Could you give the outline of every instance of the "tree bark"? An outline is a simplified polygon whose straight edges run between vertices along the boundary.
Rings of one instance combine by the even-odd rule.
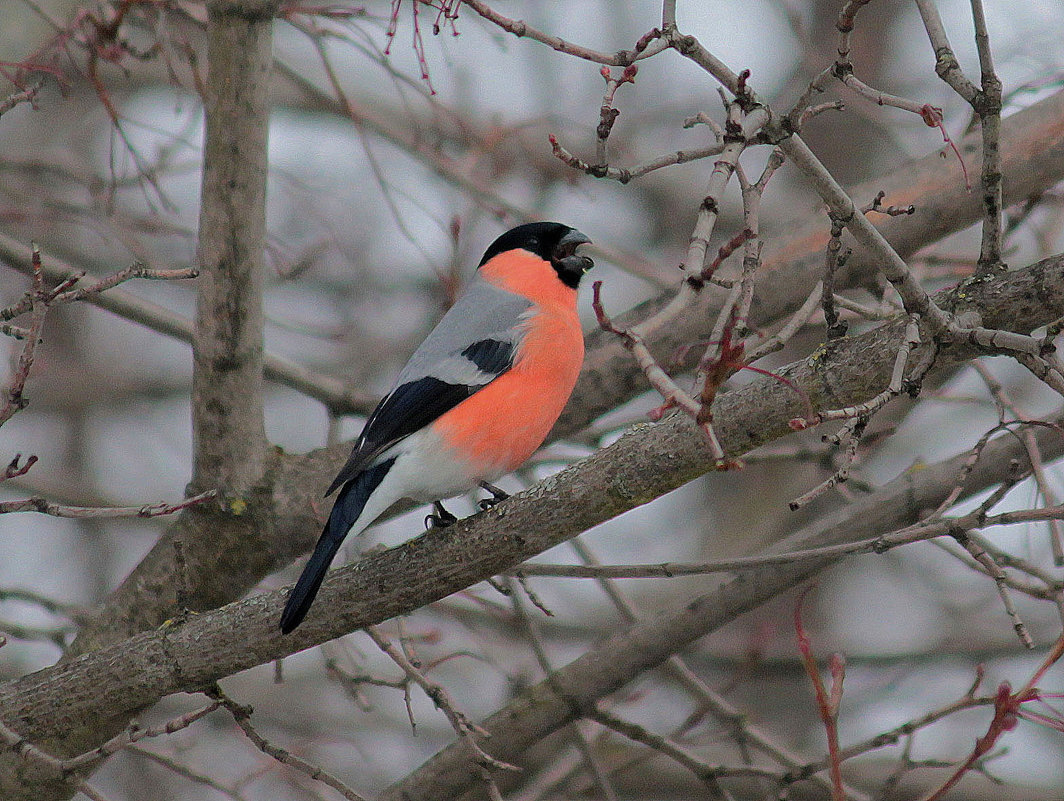
[[[85,627],[76,645],[79,651],[116,641],[161,624],[176,612],[173,576],[182,569],[173,544],[180,541],[185,562],[225,567],[208,572],[185,568],[189,608],[205,610],[239,598],[267,574],[281,567],[311,547],[321,528],[313,510],[320,505],[321,491],[344,462],[351,445],[346,443],[296,458],[279,458],[267,468],[272,474],[257,491],[245,514],[254,516],[247,528],[232,527],[233,537],[219,537],[213,518],[193,511],[183,515],[99,610],[95,620]],[[854,197],[874,196],[879,187],[889,190],[888,202],[917,205],[916,216],[879,220],[884,235],[904,256],[966,226],[979,217],[978,198],[966,194],[959,165],[937,152],[903,166],[877,181],[853,189]],[[766,259],[754,309],[756,325],[762,325],[799,306],[820,276],[828,233],[827,219],[813,209],[783,226],[778,245],[774,236],[766,247]],[[1045,190],[1064,176],[1064,96],[1064,91],[1008,118],[1003,125],[1003,152],[1008,172],[1017,176],[1005,188],[1011,200]],[[587,358],[575,393],[550,437],[554,439],[576,432],[598,416],[649,388],[643,375],[615,336],[598,331],[589,334]],[[681,345],[706,338],[718,301],[708,286],[690,313],[678,319],[657,318],[645,331],[648,344],[659,354],[668,355]],[[643,304],[619,319],[633,325],[662,308],[671,294]],[[852,256],[848,282],[857,283],[875,267],[859,251]],[[962,139],[961,150],[969,160],[978,149],[978,137]]]
[[[251,556],[230,564],[217,559],[220,542],[233,554],[260,537],[266,520],[248,512],[264,506],[257,497],[266,469],[268,451],[263,422],[263,262],[269,105],[268,90],[272,60],[272,27],[279,0],[210,0],[209,12],[208,73],[204,99],[205,118],[204,161],[197,260],[199,265],[197,321],[193,341],[194,369],[192,398],[194,457],[191,487],[197,492],[214,487],[219,491],[218,504],[182,516],[169,543],[172,555],[169,573],[135,574],[118,589],[93,626],[85,628],[70,650],[73,655],[125,638],[146,625],[136,599],[154,595],[158,609],[176,610],[187,603],[223,602],[232,575],[246,568],[257,574],[266,567]],[[75,721],[63,711],[69,699],[60,693],[33,714],[59,714],[67,724],[38,744],[60,756],[80,753],[126,725],[127,714]],[[0,760],[0,797],[14,801],[35,801],[68,797],[73,791],[68,778],[43,775],[36,765],[7,752]],[[106,696],[101,675],[91,693]],[[196,585],[195,600],[181,590]],[[18,730],[26,721],[7,719]]]
[[[507,569],[614,516],[649,501],[714,468],[715,461],[701,433],[690,418],[677,414],[659,423],[636,426],[618,442],[488,511],[443,530],[432,530],[404,544],[334,571],[323,585],[315,612],[293,635],[281,635],[276,624],[287,592],[278,590],[146,632],[0,686],[0,718],[29,741],[85,750],[105,732],[120,726],[133,712],[173,692],[198,690],[223,677],[411,611]],[[833,341],[832,346],[778,371],[793,385],[801,387],[816,408],[838,407],[867,400],[883,389],[889,380],[904,320],[893,321],[866,333]],[[1053,257],[1022,270],[937,294],[936,301],[945,307],[956,304],[958,291],[989,327],[1029,330],[1064,315],[1064,256]],[[806,410],[800,395],[777,380],[765,378],[720,397],[714,407],[718,436],[727,453],[733,457],[790,432],[789,421]],[[746,588],[741,600],[699,600],[701,613],[720,602],[731,616],[752,607],[762,596]],[[939,353],[938,365],[945,367],[978,354],[970,345],[956,344]],[[294,483],[305,482],[308,471],[301,468],[301,459],[318,460],[318,454],[294,458],[284,475]],[[804,567],[797,572],[778,571],[788,582],[799,581],[807,572]]]
[[[580,718],[584,710],[696,641],[838,562],[839,558],[820,558],[744,571],[714,591],[640,621],[599,644],[520,695],[481,724],[491,734],[481,742],[494,758],[510,763],[519,762],[523,752],[562,727]],[[921,515],[934,508],[949,494],[969,454],[964,453],[941,463],[905,473],[867,497],[807,526],[768,551],[788,551],[854,542],[919,522]],[[458,742],[440,751],[421,767],[386,790],[376,801],[443,801],[457,797],[482,781],[482,772],[464,745]],[[1027,463],[1023,444],[1018,437],[1004,436],[990,444],[964,487],[966,497],[999,482],[1010,459]],[[1055,432],[1041,430],[1038,441],[1047,459],[1064,455],[1064,440]]]

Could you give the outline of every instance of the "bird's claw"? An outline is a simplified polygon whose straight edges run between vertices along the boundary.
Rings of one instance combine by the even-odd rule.
[[[488,510],[496,505],[501,501],[509,498],[509,493],[494,485],[486,481],[480,481],[479,486],[490,493],[493,497],[486,499],[480,500],[477,506],[483,511]]]
[[[426,528],[446,528],[457,522],[458,518],[444,508],[440,502],[433,502],[434,512],[426,516],[425,523]]]

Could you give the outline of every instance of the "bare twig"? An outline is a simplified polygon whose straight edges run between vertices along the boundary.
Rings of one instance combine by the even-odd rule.
[[[725,456],[713,430],[711,420],[700,419],[705,406],[681,388],[680,388],[657,362],[635,330],[617,328],[605,311],[599,294],[602,282],[598,281],[593,284],[594,297],[593,305],[599,324],[602,329],[618,336],[624,345],[633,355],[650,383],[664,397],[664,402],[651,416],[658,417],[670,408],[675,407],[685,412],[697,420],[706,436],[716,460],[721,467],[726,467]]]
[[[977,275],[983,276],[1002,268],[1001,259],[1002,213],[1003,207],[1000,141],[1002,98],[1002,85],[995,72],[984,13],[981,0],[971,0],[976,45],[980,64],[981,86],[977,87],[965,76],[950,44],[936,6],[931,0],[917,0],[917,5],[936,58],[936,74],[969,103],[979,118],[982,140],[981,194],[984,212],[982,227],[982,237]]]
[[[585,711],[585,717],[634,741],[642,744],[670,758],[688,770],[707,785],[710,797],[716,799],[728,798],[718,784],[718,778],[727,775],[775,776],[775,770],[745,766],[741,768],[729,769],[708,764],[690,750],[673,742],[667,738],[651,732],[641,725],[622,719],[598,708]]]
[[[461,741],[470,751],[479,765],[496,770],[521,771],[518,767],[496,759],[486,752],[476,740],[476,736],[487,736],[485,730],[478,726],[459,710],[446,690],[439,684],[432,681],[383,635],[375,627],[369,627],[364,630],[381,651],[391,658],[394,663],[401,668],[408,678],[420,687],[433,702],[445,715]]]
[[[921,383],[928,370],[933,366],[936,349],[931,347],[925,349],[919,362],[909,368],[909,359],[913,349],[920,345],[919,320],[917,316],[910,316],[902,343],[897,353],[888,387],[870,400],[853,406],[817,412],[811,420],[794,419],[791,427],[800,430],[811,424],[819,424],[827,421],[869,417],[893,399],[905,392],[918,394]]]
[[[830,692],[824,687],[819,668],[813,656],[810,640],[801,620],[801,607],[805,594],[804,590],[796,602],[794,610],[794,623],[800,655],[807,674],[813,685],[817,703],[817,708],[826,732],[828,743],[828,765],[832,783],[832,801],[846,801],[847,797],[841,774],[841,760],[838,732],[838,716],[845,672],[845,661],[841,655],[833,654],[830,663],[832,682]]]
[[[1000,597],[1007,613],[1020,640],[1026,648],[1033,649],[1035,644],[1026,625],[1020,617],[1008,591],[1007,578],[1003,570],[994,560],[986,550],[964,532],[960,531],[953,534],[954,538],[984,569],[994,579]]]
[[[852,418],[844,426],[842,431],[830,438],[836,442],[844,440],[848,443],[843,456],[843,463],[841,467],[823,482],[805,493],[789,502],[789,506],[792,511],[796,510],[804,506],[827,491],[847,481],[853,464],[855,462],[858,448],[865,429],[869,421],[869,417],[863,414]]]
[[[601,177],[615,180],[622,184],[626,184],[632,180],[666,167],[692,162],[720,154],[723,149],[723,144],[719,142],[705,147],[682,150],[660,156],[642,164],[624,168],[589,163],[577,157],[560,144],[556,136],[552,134],[548,137],[554,155],[561,161],[571,167],[595,177]]]
[[[202,785],[235,801],[249,801],[249,797],[239,789],[244,780],[234,786],[229,786],[218,781],[210,776],[194,770],[172,758],[139,746],[134,745],[127,748],[126,751],[157,764],[176,775],[193,783]]]
[[[68,782],[73,789],[83,793],[95,801],[106,801],[105,797],[86,782],[78,773],[79,769],[94,765],[111,755],[143,739],[164,736],[186,728],[223,705],[217,701],[168,721],[160,726],[142,729],[134,723],[122,732],[96,748],[78,756],[67,759],[58,758],[21,737],[4,723],[0,721],[0,741],[26,761],[35,763],[62,780]]]
[[[373,396],[351,390],[336,378],[318,374],[304,366],[276,354],[266,353],[264,357],[264,378],[290,387],[325,404],[331,411],[347,413],[368,413],[379,399]],[[99,295],[89,294],[85,301],[144,326],[163,335],[188,343],[192,342],[193,326],[192,321],[163,307],[119,289],[112,289]],[[0,258],[20,271],[32,273],[32,266],[19,243],[0,233]],[[80,276],[84,274],[52,255],[48,255],[43,264],[44,277],[50,281],[64,281],[73,275]]]
[[[848,254],[841,253],[841,238],[844,228],[843,222],[831,216],[831,230],[826,252],[824,276],[822,280],[822,296],[821,305],[823,310],[828,340],[846,335],[847,326],[844,322],[840,322],[834,305],[835,291],[835,280],[836,270],[844,264]]]
[[[517,582],[509,578],[507,582],[513,611],[524,627],[529,643],[543,673],[548,676],[552,673],[553,669],[538,629],[525,605],[519,587],[528,590],[523,577],[518,577]],[[593,744],[577,723],[567,727],[573,742],[580,753],[589,774],[603,797],[609,801],[616,801],[617,795],[609,779],[609,773],[595,753]],[[529,595],[530,600],[534,597]]]
[[[48,308],[49,294],[45,288],[39,248],[33,245],[33,287],[28,295],[30,308],[31,321],[25,332],[24,341],[11,382],[7,388],[0,411],[0,426],[7,422],[12,416],[26,406],[27,401],[22,395],[34,361],[36,348],[38,344]]]
[[[618,88],[627,83],[634,83],[638,68],[634,63],[624,68],[620,77],[614,78],[608,66],[603,66],[600,72],[606,83],[606,88],[600,108],[600,121],[596,129],[596,165],[604,167],[609,164],[608,151],[608,140],[620,111],[614,106],[615,96]]]
[[[561,38],[541,31],[521,20],[510,19],[497,12],[479,0],[463,0],[463,4],[469,7],[479,15],[495,25],[519,38],[526,37],[536,40],[559,52],[604,65],[625,67],[640,59],[647,58],[665,49],[668,45],[667,41],[661,38],[661,32],[655,29],[639,39],[634,50],[626,51],[622,50],[612,54],[602,53],[567,41]]]
[[[30,455],[20,466],[21,454],[16,454],[8,465],[0,474],[0,482],[25,475],[39,459],[36,455]]]
[[[1047,505],[1058,505],[1059,499],[1046,474],[1042,457],[1033,433],[1034,427],[1028,425],[1021,428],[1020,435],[1023,439],[1036,483]],[[1009,412],[1018,420],[1024,423],[1034,422],[1031,417],[1023,413],[1007,394],[1001,384],[981,361],[975,360],[970,364],[986,385],[999,409],[999,420],[1002,425],[1006,424],[1005,413]],[[1064,565],[1064,526],[1060,521],[1052,520],[1048,522],[1050,534],[1050,542],[1056,566]],[[1053,329],[1052,325],[1047,328],[1047,332]],[[1051,334],[1047,333],[1047,338],[1052,338]]]
[[[251,724],[251,708],[233,701],[216,686],[207,691],[208,696],[213,698],[230,713],[241,730],[257,748],[280,763],[293,768],[305,774],[315,781],[319,781],[337,791],[348,801],[366,801],[366,799],[337,778],[320,767],[266,740]]]
[[[782,746],[748,719],[745,715],[721,694],[710,687],[690,668],[682,656],[675,654],[666,659],[665,667],[669,674],[696,700],[700,711],[708,712],[729,729],[731,736],[744,751],[751,750],[759,751],[786,768],[793,769],[801,764],[799,757]],[[602,589],[627,622],[632,623],[638,620],[637,608],[604,573],[597,578]],[[603,567],[581,538],[575,538],[570,543],[583,562],[583,567],[595,570]],[[867,801],[867,796],[855,788],[847,787],[849,801]],[[831,788],[829,782],[821,777],[810,774],[809,779],[827,789]]]
[[[507,572],[516,575],[603,579],[608,578],[667,578],[723,572],[733,572],[770,566],[796,563],[804,560],[843,556],[860,553],[883,553],[896,547],[943,536],[952,536],[955,530],[1064,518],[1064,506],[1054,506],[988,515],[984,509],[978,509],[968,514],[946,520],[931,517],[918,524],[874,537],[836,545],[697,563],[671,562],[648,564],[589,566],[527,562]],[[1049,597],[1047,590],[1035,590],[1036,597]]]
[[[92,507],[68,506],[55,503],[41,497],[36,497],[0,502],[0,514],[31,511],[58,517],[88,519],[146,518],[169,515],[198,504],[215,497],[218,491],[211,489],[190,497],[176,504],[161,503],[126,507]]]
[[[42,85],[42,81],[38,81],[33,84],[23,89],[16,90],[0,101],[0,116],[23,103],[29,103],[34,106],[39,91]]]
[[[784,324],[776,333],[753,348],[747,348],[748,362],[754,362],[770,354],[782,349],[790,340],[809,320],[815,313],[822,297],[822,282],[818,282],[802,305]]]
[[[1023,708],[1023,704],[1038,699],[1040,695],[1036,685],[1048,669],[1064,655],[1064,634],[1058,640],[1050,653],[1021,689],[1013,693],[1009,682],[1002,682],[997,689],[994,699],[994,715],[985,734],[978,739],[970,755],[959,765],[951,776],[936,790],[924,797],[923,801],[938,801],[982,758],[992,750],[1001,736],[1014,729],[1021,718],[1034,719],[1038,718]]]

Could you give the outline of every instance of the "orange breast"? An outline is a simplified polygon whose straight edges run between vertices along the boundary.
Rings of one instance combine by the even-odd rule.
[[[471,479],[492,480],[519,467],[540,446],[558,418],[574,387],[583,361],[583,337],[576,309],[576,291],[561,283],[550,264],[529,253],[517,251],[499,255],[481,268],[482,275],[493,283],[529,298],[534,301],[534,313],[526,323],[527,329],[513,367],[486,387],[439,418],[433,425],[444,441],[472,471]]]

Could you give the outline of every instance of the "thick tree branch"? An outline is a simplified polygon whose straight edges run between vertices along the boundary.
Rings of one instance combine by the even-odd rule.
[[[945,159],[936,151],[864,184],[850,188],[848,194],[862,203],[885,191],[885,205],[915,206],[915,214],[898,217],[876,215],[872,221],[898,254],[905,257],[979,220],[983,212],[979,196],[967,193],[961,167],[955,159]],[[822,275],[824,255],[831,226],[820,205],[812,205],[775,230],[763,231],[765,244],[751,311],[750,327],[756,328],[771,324],[798,309]],[[1009,177],[1004,187],[1006,205],[1018,203],[1064,179],[1064,92],[1060,92],[1002,121],[1001,143],[1002,173]],[[650,388],[642,372],[616,338],[598,330],[588,336],[586,360],[574,395],[551,435],[554,439],[580,430],[605,411]],[[674,315],[661,313],[676,293],[671,290],[614,319],[618,327],[627,328],[641,322],[639,332],[659,362],[664,364],[681,347],[707,338],[726,296],[725,291],[708,284],[697,299]],[[859,285],[871,276],[875,267],[869,253],[846,234],[843,243],[855,251],[836,277],[838,288]],[[969,169],[976,169],[980,159],[980,136],[976,132],[957,143]]]
[[[270,108],[268,93],[272,51],[273,17],[279,2],[237,2],[233,0],[208,2],[208,77],[204,99],[205,121],[204,159],[197,258],[202,271],[193,344],[194,367],[192,398],[193,420],[193,487],[215,488],[236,498],[252,489],[264,474],[266,454],[262,393],[264,316],[263,307],[267,146]]]
[[[90,649],[160,624],[177,611],[173,577],[179,568],[173,543],[183,542],[185,570],[189,573],[189,606],[205,610],[240,597],[267,573],[282,566],[311,546],[318,526],[314,511],[320,504],[320,490],[345,460],[347,445],[295,459],[279,459],[276,479],[262,491],[274,499],[249,503],[249,510],[262,516],[253,536],[219,537],[209,517],[187,513],[167,533],[83,631],[76,648]],[[904,256],[979,219],[980,200],[966,193],[959,165],[936,152],[850,191],[851,197],[873,197],[882,189],[891,204],[916,206],[916,214],[900,218],[877,217],[876,222],[894,248]],[[764,262],[752,310],[754,326],[778,319],[801,302],[821,275],[829,226],[826,218],[810,210],[766,239]],[[1002,167],[1010,178],[1005,190],[1007,203],[1044,190],[1064,177],[1064,95],[1063,91],[1003,121]],[[615,337],[594,331],[588,338],[588,353],[577,390],[553,433],[554,438],[579,430],[599,415],[649,387],[641,371]],[[689,313],[677,318],[657,317],[642,330],[658,358],[670,356],[676,348],[705,337],[721,302],[708,285]],[[89,301],[181,339],[190,337],[189,323],[162,309],[143,302],[118,288]],[[838,277],[842,284],[858,283],[871,267],[865,254],[858,249]],[[334,405],[345,391],[338,380],[328,387],[312,375],[303,391]],[[17,268],[29,263],[27,249],[0,236],[0,257]],[[632,325],[660,308],[673,296],[669,293],[618,318],[618,324]],[[302,379],[267,357],[266,373],[297,387]],[[979,151],[977,135],[961,141],[961,152],[974,163]],[[74,269],[46,256],[43,264],[65,277]],[[189,545],[198,541],[210,547],[198,550]]]
[[[135,710],[173,692],[198,688],[222,677],[410,611],[498,573],[601,522],[663,494],[712,469],[715,462],[694,422],[680,414],[658,424],[637,426],[616,443],[492,509],[445,530],[433,530],[409,542],[336,570],[324,584],[317,610],[293,635],[282,636],[275,625],[286,594],[282,589],[141,634],[0,686],[0,720],[30,741],[51,743],[92,722],[95,731],[107,720],[117,725]],[[904,318],[861,335],[833,340],[829,347],[780,371],[792,383],[801,387],[817,408],[836,408],[872,398],[890,379]],[[1043,261],[1026,269],[935,295],[936,302],[948,308],[962,293],[964,302],[979,310],[987,326],[1034,328],[1064,314],[1064,256]],[[714,411],[721,443],[731,457],[790,432],[789,420],[804,411],[804,403],[793,390],[767,378],[718,398]],[[305,484],[320,471],[321,453],[289,459],[279,474],[277,519],[305,514]],[[740,599],[727,596],[697,602],[700,618],[719,602],[730,616],[766,597],[744,583]],[[980,353],[969,345],[957,344],[939,354],[939,364],[955,363]],[[798,572],[778,571],[790,582],[807,575],[807,565]],[[293,533],[274,525],[265,537],[288,537]],[[679,640],[664,638],[673,649]]]
[[[838,561],[827,558],[745,572],[712,592],[637,623],[601,643],[522,694],[482,723],[490,737],[484,744],[494,758],[519,763],[523,752],[560,728],[582,717],[595,703],[696,640],[793,587]],[[960,454],[950,460],[902,475],[869,496],[793,534],[771,550],[789,550],[841,544],[915,523],[950,492],[968,454]],[[377,801],[441,801],[454,798],[476,784],[480,774],[466,751],[451,745],[381,795]],[[965,495],[973,494],[1002,480],[1011,459],[1025,459],[1024,446],[1018,438],[1004,435],[991,443],[965,485]],[[1041,430],[1039,443],[1054,458],[1064,454],[1064,440],[1057,431]]]
[[[270,571],[279,568],[311,546],[319,524],[320,489],[345,460],[347,447],[343,445],[302,457],[278,459],[275,478],[263,488],[264,496],[248,505],[259,521],[252,535],[220,538],[208,517],[191,512],[178,521],[83,630],[76,647],[87,649],[120,640],[170,618],[177,610],[174,576],[180,567],[174,543],[182,543],[189,590],[188,605],[206,610],[239,597]],[[965,194],[959,166],[935,153],[851,192],[855,197],[873,196],[883,188],[892,204],[917,206],[914,217],[876,219],[889,241],[905,255],[979,218],[979,200]],[[1064,175],[1064,93],[1060,93],[1004,121],[1003,155],[1008,173],[1017,177],[1007,185],[1010,202],[1023,193],[1042,191]],[[818,281],[828,232],[828,221],[807,213],[788,230],[769,239],[762,279],[752,312],[758,324],[778,317],[804,297],[796,288]],[[616,338],[593,333],[581,382],[553,436],[575,431],[618,403],[647,388],[645,379]],[[715,304],[708,286],[690,316],[656,322],[646,331],[658,354],[668,355],[675,348],[703,336]],[[866,257],[856,252],[840,281],[854,282],[869,268]],[[974,158],[979,144],[975,137],[961,143],[966,158]],[[656,305],[652,301],[621,319],[640,318]],[[840,397],[828,398],[827,407],[847,406]],[[780,385],[765,384],[766,391],[780,392]],[[208,548],[189,548],[189,544],[207,542]]]

